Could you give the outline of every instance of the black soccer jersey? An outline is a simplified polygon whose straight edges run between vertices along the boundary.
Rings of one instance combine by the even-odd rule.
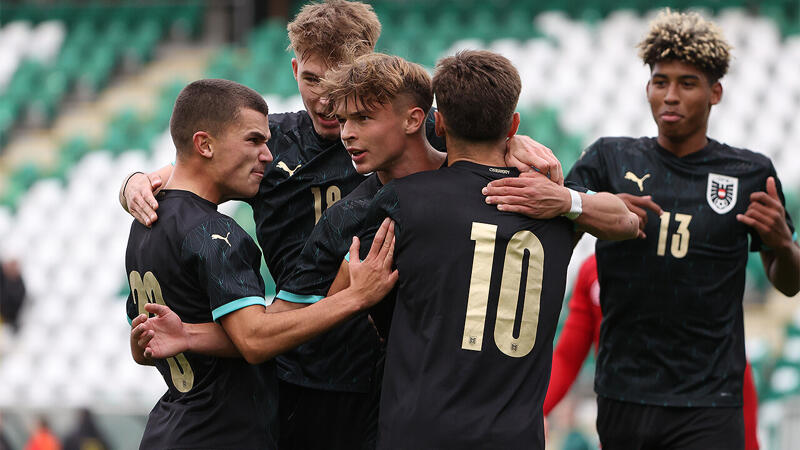
[[[284,300],[300,303],[314,303],[326,296],[354,236],[361,233],[368,205],[382,185],[376,173],[368,177],[352,192],[339,202],[327,209],[311,234],[301,254],[295,271],[277,297]],[[364,313],[350,319],[334,329],[321,335],[294,351],[292,355],[297,362],[302,385],[317,388],[363,392],[367,392],[380,349],[380,344],[374,329]]]
[[[215,205],[187,191],[163,190],[158,195],[160,219],[149,229],[135,220],[131,228],[126,257],[126,266],[131,290],[126,307],[129,321],[145,311],[143,306],[148,302],[168,305],[185,323],[210,322],[246,306],[264,304],[264,284],[259,271],[261,254],[253,239],[230,218],[218,212]],[[274,370],[264,373],[240,358],[221,358],[187,352],[154,362],[169,388],[150,413],[141,444],[142,449],[165,448],[263,449],[276,447],[275,431],[277,404]]]
[[[376,195],[368,220],[372,232],[387,214],[396,222],[395,262],[400,274],[391,330],[389,334],[379,418],[379,448],[496,449],[544,448],[542,406],[549,380],[553,339],[564,293],[567,266],[572,252],[573,225],[566,219],[539,220],[501,211],[486,202],[480,190],[494,179],[518,175],[515,169],[489,167],[461,161],[436,171],[418,173],[389,183]],[[362,258],[370,248],[368,237],[362,245]]]
[[[751,192],[765,191],[768,176],[777,177],[772,162],[763,155],[721,144],[712,140],[702,150],[679,158],[660,146],[655,138],[603,138],[591,145],[567,177],[597,191],[651,196],[664,212],[660,218],[648,210],[647,239],[615,242],[598,241],[596,248],[603,318],[596,371],[595,389],[598,394],[617,400],[668,406],[740,406],[742,401],[742,381],[745,364],[742,302],[749,235],[753,251],[761,249],[760,238],[754,230],[736,220],[736,215],[746,213]]]
[[[283,290],[297,266],[301,251],[316,224],[326,209],[355,189],[366,178],[356,172],[350,157],[340,140],[330,141],[324,139],[315,132],[312,121],[305,111],[291,113],[269,115],[271,137],[268,144],[274,158],[261,183],[258,194],[249,201],[254,211],[258,240],[264,253],[266,263],[279,291]],[[370,378],[371,371],[354,378],[336,371],[337,367],[346,367],[346,361],[335,361],[337,354],[329,354],[308,367],[309,356],[321,357],[326,353],[313,347],[323,341],[318,338],[278,357],[278,377],[289,382],[319,389],[345,391],[364,391],[362,380]],[[351,328],[338,328],[326,334],[326,347],[354,348],[360,346],[365,334],[350,335]],[[440,149],[444,149],[444,142],[435,135],[433,113],[431,109],[426,122],[426,133],[431,144]]]

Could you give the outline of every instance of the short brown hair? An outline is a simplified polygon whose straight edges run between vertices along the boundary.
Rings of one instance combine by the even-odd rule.
[[[509,130],[521,90],[521,81],[518,71],[507,58],[489,51],[468,50],[460,52],[453,56],[441,59],[437,64],[432,82],[438,109],[444,117],[448,132],[460,138],[477,141],[489,141],[504,137]]]
[[[667,8],[659,14],[655,20],[651,23],[649,32],[638,45],[640,58],[652,69],[656,63],[664,61],[679,61],[695,67],[707,75],[712,84],[724,76],[728,70],[730,58],[730,46],[726,41],[718,27],[695,12],[685,13],[674,12]]]
[[[232,81],[221,79],[202,79],[191,83],[182,89],[175,103],[170,121],[170,132],[178,153],[190,151],[194,134],[199,131],[205,131],[214,135],[222,134],[230,124],[239,119],[241,109],[251,109],[268,115],[268,107],[262,96],[252,89]]]
[[[323,94],[328,100],[328,112],[332,113],[344,102],[353,96],[364,108],[371,108],[379,104],[387,104],[400,95],[407,95],[413,104],[423,109],[426,113],[430,110],[433,100],[431,77],[420,65],[406,61],[401,57],[379,53],[372,53],[361,56],[351,63],[347,63],[329,71],[320,84]]]
[[[318,55],[331,65],[347,60],[351,56],[358,56],[373,51],[381,31],[381,25],[371,5],[343,0],[327,0],[321,3],[306,4],[287,26],[290,43],[289,47],[299,58],[304,59],[311,55]]]

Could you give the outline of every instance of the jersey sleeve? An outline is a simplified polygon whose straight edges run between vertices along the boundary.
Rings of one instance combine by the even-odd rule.
[[[548,415],[553,408],[560,402],[569,390],[576,378],[590,349],[595,331],[595,321],[592,315],[591,286],[597,278],[596,265],[593,255],[582,264],[569,305],[569,312],[561,334],[554,352],[550,381],[543,408],[544,415]]]
[[[578,161],[575,163],[565,179],[565,185],[577,191],[576,187],[583,187],[583,192],[593,191],[594,192],[601,192],[608,191],[609,187],[607,165],[602,151],[603,143],[603,139],[601,138],[588,147],[582,154]]]
[[[344,257],[348,251],[353,236],[360,228],[360,220],[342,217],[343,213],[342,208],[335,205],[326,210],[313,230],[300,255],[297,266],[291,277],[277,295],[279,299],[295,303],[314,303],[324,298],[335,278]]]
[[[785,210],[786,203],[784,194],[782,189],[782,185],[777,175],[774,165],[770,161],[769,166],[769,175],[775,179],[777,192],[785,211],[785,219],[792,235],[792,240],[797,241],[797,233],[794,226],[789,212]],[[751,227],[749,231],[751,239],[750,251],[754,252],[759,251],[770,250],[763,243],[758,233]],[[766,190],[766,180],[764,186]]]
[[[217,321],[223,316],[244,307],[254,305],[266,305],[264,297],[265,286],[260,274],[260,251],[250,236],[229,217],[219,217],[206,222],[193,229],[184,239],[181,250],[181,262],[188,268],[196,270],[200,286],[206,291],[213,320]]]
[[[359,236],[360,242],[360,257],[362,261],[368,254],[376,233],[385,218],[390,216],[395,222],[395,257],[400,246],[402,222],[400,216],[399,199],[393,182],[390,182],[377,193],[369,207],[362,232]],[[388,338],[396,297],[396,285],[384,299],[369,309],[369,313],[380,336],[384,338]]]

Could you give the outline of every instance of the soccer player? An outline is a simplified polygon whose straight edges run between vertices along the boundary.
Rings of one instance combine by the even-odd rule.
[[[664,210],[660,217],[650,213],[645,229],[646,239],[623,242],[598,242],[596,249],[601,305],[604,319],[601,325],[595,383],[598,400],[598,430],[603,448],[744,448],[742,386],[745,361],[742,301],[748,247],[760,252],[769,281],[781,292],[792,297],[800,290],[800,253],[775,170],[768,157],[713,140],[706,136],[709,113],[722,97],[721,77],[726,73],[730,60],[729,47],[717,27],[697,14],[666,11],[660,14],[639,46],[641,56],[652,72],[645,91],[659,132],[656,138],[602,138],[589,147],[567,177],[593,189],[624,193],[633,206],[646,194]]]
[[[569,303],[570,310],[554,351],[550,382],[544,404],[544,413],[546,417],[563,398],[576,378],[591,347],[597,353],[602,315],[600,304],[600,289],[598,279],[596,257],[592,255],[584,261],[580,268]],[[757,431],[757,396],[751,367],[748,363],[745,369],[743,388],[743,403],[745,434],[745,450],[758,450]]]
[[[387,352],[379,416],[378,448],[545,448],[541,409],[549,374],[552,344],[572,246],[573,224],[565,218],[538,220],[498,210],[484,201],[481,190],[490,180],[517,175],[517,170],[507,167],[503,158],[505,139],[516,131],[520,117],[514,112],[521,85],[517,71],[505,57],[486,51],[466,51],[439,61],[432,83],[437,100],[436,130],[445,136],[448,150],[448,166],[439,170],[414,174],[387,184],[374,199],[368,224],[379,223],[386,215],[396,220],[396,262],[400,275]]]
[[[275,157],[268,169],[255,196],[247,200],[253,208],[258,238],[265,260],[280,292],[294,272],[301,251],[314,226],[327,208],[352,191],[365,179],[357,173],[340,139],[339,122],[325,114],[325,103],[318,85],[325,72],[350,58],[373,51],[381,26],[370,5],[340,0],[305,5],[288,27],[290,47],[294,54],[292,69],[306,110],[300,112],[271,115],[270,120],[271,137],[268,144]],[[313,448],[351,448],[349,439],[362,440],[358,435],[341,440],[355,424],[341,411],[354,411],[373,407],[366,399],[379,349],[372,326],[364,317],[357,317],[278,359],[281,396],[281,448],[291,450],[293,443],[314,439]],[[156,209],[159,204],[152,194],[172,173],[172,166],[168,165],[151,174],[135,173],[129,176],[120,191],[120,201],[138,221],[149,226],[157,220]],[[509,142],[513,156],[561,181],[561,168],[556,158],[545,148],[517,138]],[[425,126],[429,140],[436,148],[443,149],[443,143],[436,138],[431,115]],[[306,432],[310,426],[315,433]]]
[[[260,252],[250,236],[230,218],[216,211],[216,204],[230,199],[255,195],[271,156],[266,144],[270,136],[266,103],[257,92],[228,80],[200,80],[186,86],[178,96],[169,126],[177,151],[176,164],[166,188],[158,193],[162,218],[150,228],[133,221],[125,260],[131,291],[126,305],[128,317],[134,328],[146,320],[146,312],[159,311],[152,303],[169,306],[181,320],[192,323],[217,321],[247,360],[181,352],[170,358],[152,360],[133,339],[130,346],[134,359],[141,364],[154,364],[169,387],[150,413],[140,448],[276,448],[277,405],[274,373],[247,363],[264,361],[329,328],[381,299],[392,287],[398,276],[390,270],[392,254],[392,226],[384,225],[366,263],[357,265],[358,276],[351,277],[352,288],[302,310],[265,314],[264,284],[260,277]],[[353,252],[358,246],[358,240],[353,241]]]

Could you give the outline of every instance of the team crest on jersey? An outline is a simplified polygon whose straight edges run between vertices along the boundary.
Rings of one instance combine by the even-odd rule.
[[[738,182],[738,178],[711,173],[709,173],[707,187],[707,201],[713,210],[719,214],[725,214],[733,209],[737,200]]]

